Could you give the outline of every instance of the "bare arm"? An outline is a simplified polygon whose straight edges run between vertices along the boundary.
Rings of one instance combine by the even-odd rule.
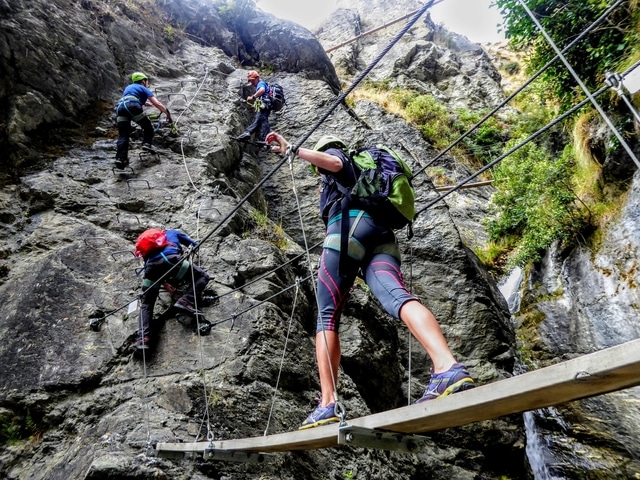
[[[254,93],[255,94],[248,97],[247,96],[247,101],[251,101],[255,99],[256,98],[263,96],[265,92],[265,88],[263,87],[260,88]]]
[[[154,96],[148,99],[157,109],[166,114],[168,122],[169,121],[171,121],[171,116],[167,108]]]
[[[335,173],[340,171],[343,167],[342,160],[334,155],[305,148],[299,148],[297,155],[300,158],[324,170]],[[281,135],[275,132],[270,132],[265,139],[266,143],[271,145],[271,149],[276,153],[285,153],[290,143]]]

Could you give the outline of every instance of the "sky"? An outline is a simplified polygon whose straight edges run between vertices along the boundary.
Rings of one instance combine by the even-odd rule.
[[[488,8],[493,0],[439,0],[441,2],[428,9],[434,22],[443,24],[451,31],[465,35],[472,41],[480,43],[495,42],[505,38],[497,32],[497,24],[501,23],[501,17],[496,8]],[[277,17],[294,21],[312,30],[319,26],[335,8],[336,0],[311,1],[307,0],[257,0],[257,5],[261,10],[271,13]]]

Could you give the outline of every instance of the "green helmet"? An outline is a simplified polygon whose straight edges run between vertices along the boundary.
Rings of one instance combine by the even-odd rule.
[[[330,148],[346,149],[348,147],[346,143],[342,140],[337,137],[330,135],[322,136],[315,145],[313,149],[317,151],[321,151],[322,152]]]
[[[337,137],[331,135],[327,135],[320,138],[313,148],[316,151],[324,152],[326,150],[330,148],[336,148],[345,150],[349,147],[345,142]],[[317,175],[320,174],[316,166],[310,163],[310,168],[312,172]]]
[[[144,80],[146,80],[148,79],[147,75],[141,72],[134,72],[131,76],[131,81],[134,83]]]

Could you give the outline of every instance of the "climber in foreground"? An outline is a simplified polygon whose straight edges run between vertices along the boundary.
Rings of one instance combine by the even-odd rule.
[[[271,110],[271,102],[269,96],[269,87],[267,83],[261,79],[257,71],[250,71],[247,76],[247,80],[255,89],[255,93],[247,97],[246,101],[253,104],[255,110],[255,114],[252,123],[247,127],[243,133],[235,139],[239,141],[248,141],[253,133],[257,131],[258,135],[257,140],[263,142],[270,129],[269,122],[269,117]]]
[[[431,379],[423,395],[416,403],[443,397],[475,386],[465,366],[457,362],[451,352],[435,317],[423,304],[406,290],[400,267],[400,254],[393,231],[371,213],[350,205],[344,210],[341,200],[343,196],[336,183],[348,188],[356,184],[356,175],[345,142],[335,137],[328,136],[320,139],[313,149],[300,148],[297,153],[298,157],[310,163],[314,171],[322,176],[320,207],[323,220],[327,228],[318,272],[317,289],[319,310],[316,334],[316,352],[321,388],[321,398],[318,406],[300,426],[301,430],[339,421],[334,394],[337,383],[341,353],[338,332],[339,321],[358,271],[362,270],[366,283],[388,313],[402,320],[428,353],[433,363]],[[348,255],[343,267],[340,256],[342,211],[348,212]],[[277,132],[270,132],[265,139],[275,153],[285,153],[289,145],[288,141]]]
[[[132,83],[125,88],[122,94],[122,98],[118,101],[116,108],[118,134],[116,158],[115,164],[116,168],[123,169],[129,164],[128,155],[131,127],[131,121],[136,122],[143,129],[143,149],[153,152],[154,127],[142,108],[148,101],[165,115],[168,122],[173,123],[169,110],[157,99],[149,88],[149,79],[143,72],[134,72],[131,77]]]
[[[198,243],[179,230],[148,229],[140,235],[136,242],[135,256],[144,259],[144,276],[142,282],[142,292],[137,339],[133,347],[134,351],[145,350],[149,348],[149,344],[154,307],[162,284],[166,282],[174,287],[180,282],[186,283],[185,293],[174,303],[174,308],[191,316],[201,315],[200,311],[195,307],[202,302],[202,293],[210,279],[206,272],[183,257],[183,246],[193,249]]]

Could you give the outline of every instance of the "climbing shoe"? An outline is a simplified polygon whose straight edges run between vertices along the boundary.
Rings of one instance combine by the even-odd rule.
[[[157,152],[151,144],[147,143],[143,143],[142,145],[142,149],[148,152],[153,153],[157,153]]]
[[[340,421],[335,412],[335,403],[331,403],[325,407],[319,405],[305,420],[299,428],[299,430],[303,430],[327,424],[335,423]]]
[[[181,299],[180,299],[174,304],[174,308],[175,308],[182,311],[187,312],[193,315],[202,315],[202,312],[198,310],[191,304]]]
[[[415,402],[416,404],[450,395],[457,392],[470,389],[475,387],[474,382],[466,368],[463,364],[456,363],[448,370],[439,374],[432,373],[430,381],[422,397]]]
[[[244,132],[237,137],[234,138],[238,141],[245,141],[249,139],[251,135],[251,134],[247,132]]]

